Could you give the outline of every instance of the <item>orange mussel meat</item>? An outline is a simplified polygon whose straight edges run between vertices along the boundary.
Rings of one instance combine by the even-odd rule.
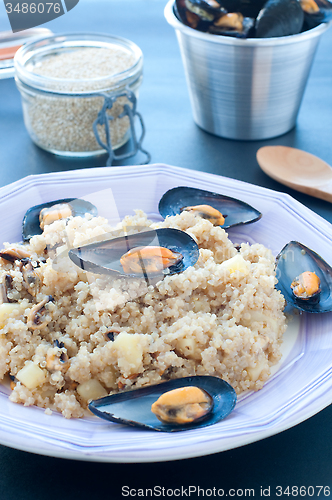
[[[181,253],[173,251],[165,247],[155,246],[148,246],[146,247],[137,247],[130,250],[121,257],[120,262],[125,273],[127,274],[136,273],[134,274],[155,273],[160,272],[181,262],[183,256]]]
[[[292,282],[291,287],[295,296],[301,298],[307,298],[311,297],[320,292],[320,281],[318,276],[313,272],[305,271],[297,278]]]
[[[195,214],[205,219],[209,220],[212,224],[221,226],[225,223],[225,219],[221,213],[221,212],[209,205],[202,204],[204,205],[198,205],[185,207],[181,210],[183,211],[190,212]]]

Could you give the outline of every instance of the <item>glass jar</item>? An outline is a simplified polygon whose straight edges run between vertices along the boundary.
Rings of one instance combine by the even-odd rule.
[[[104,153],[108,144],[113,151],[127,142],[132,133],[132,117],[136,112],[136,100],[142,80],[143,56],[139,47],[131,41],[119,37],[87,33],[78,33],[50,36],[27,44],[18,50],[14,59],[16,84],[21,94],[24,120],[27,129],[33,141],[40,147],[55,154],[69,156],[92,156]]]

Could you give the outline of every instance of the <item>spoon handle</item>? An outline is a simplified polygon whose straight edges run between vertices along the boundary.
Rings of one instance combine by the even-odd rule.
[[[278,176],[266,171],[266,173],[277,181],[293,189],[306,194],[332,203],[332,181],[325,186],[324,187],[311,185],[311,186],[297,183],[278,177]],[[263,171],[265,171],[263,167],[261,167]]]
[[[273,179],[293,189],[332,203],[332,170],[329,165],[319,158],[304,151],[284,146],[266,146],[259,149],[256,154],[258,163],[263,171]]]
[[[303,192],[307,194],[324,200],[332,203],[332,182],[322,188],[322,187],[314,187],[299,186],[295,187],[295,185],[293,188]]]

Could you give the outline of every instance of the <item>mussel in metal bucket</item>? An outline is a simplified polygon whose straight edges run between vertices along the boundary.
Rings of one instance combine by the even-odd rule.
[[[163,383],[120,393],[109,396],[90,402],[89,409],[96,415],[106,420],[117,423],[145,429],[168,432],[183,431],[212,425],[227,417],[234,408],[237,398],[234,389],[225,381],[219,378],[210,376],[193,376],[168,381]]]
[[[227,229],[234,226],[251,223],[259,220],[263,216],[260,212],[248,204],[237,199],[201,189],[188,187],[177,187],[169,190],[163,195],[159,203],[159,212],[163,217],[172,216],[179,214],[183,211],[189,211],[209,220],[215,225],[220,225],[222,228]]]
[[[229,10],[230,7],[229,2],[222,2],[215,0],[176,0],[174,7],[174,11],[179,20],[190,27],[200,31],[213,33],[221,35],[240,37],[247,37],[254,24],[254,19],[249,17],[244,16],[241,12],[233,10],[236,2],[233,2],[233,7]]]
[[[314,27],[323,22],[329,22],[332,18],[332,2],[328,0],[299,0],[304,13],[304,24],[306,29],[310,29]]]
[[[276,287],[284,296],[288,307],[295,308],[308,313],[323,313],[332,311],[332,268],[324,259],[315,252],[304,245],[296,241],[291,241],[281,250],[276,259],[276,276],[278,280]]]
[[[332,0],[220,0],[175,0],[174,13],[181,22],[194,29],[213,34],[239,37],[244,38],[264,38],[288,36],[302,32],[315,27],[324,22],[329,22],[332,17]]]
[[[287,36],[299,33],[302,28],[304,20],[304,13],[298,0],[268,0],[265,4],[262,10],[258,14],[255,25],[255,36],[259,38],[276,37]]]

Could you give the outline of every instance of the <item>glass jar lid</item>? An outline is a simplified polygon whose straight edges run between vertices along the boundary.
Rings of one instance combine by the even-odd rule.
[[[18,50],[14,59],[16,78],[26,85],[38,90],[60,94],[90,94],[96,92],[105,92],[111,90],[120,90],[133,83],[141,77],[143,68],[143,55],[140,48],[134,43],[124,38],[104,34],[88,33],[74,33],[49,36],[27,44]]]

